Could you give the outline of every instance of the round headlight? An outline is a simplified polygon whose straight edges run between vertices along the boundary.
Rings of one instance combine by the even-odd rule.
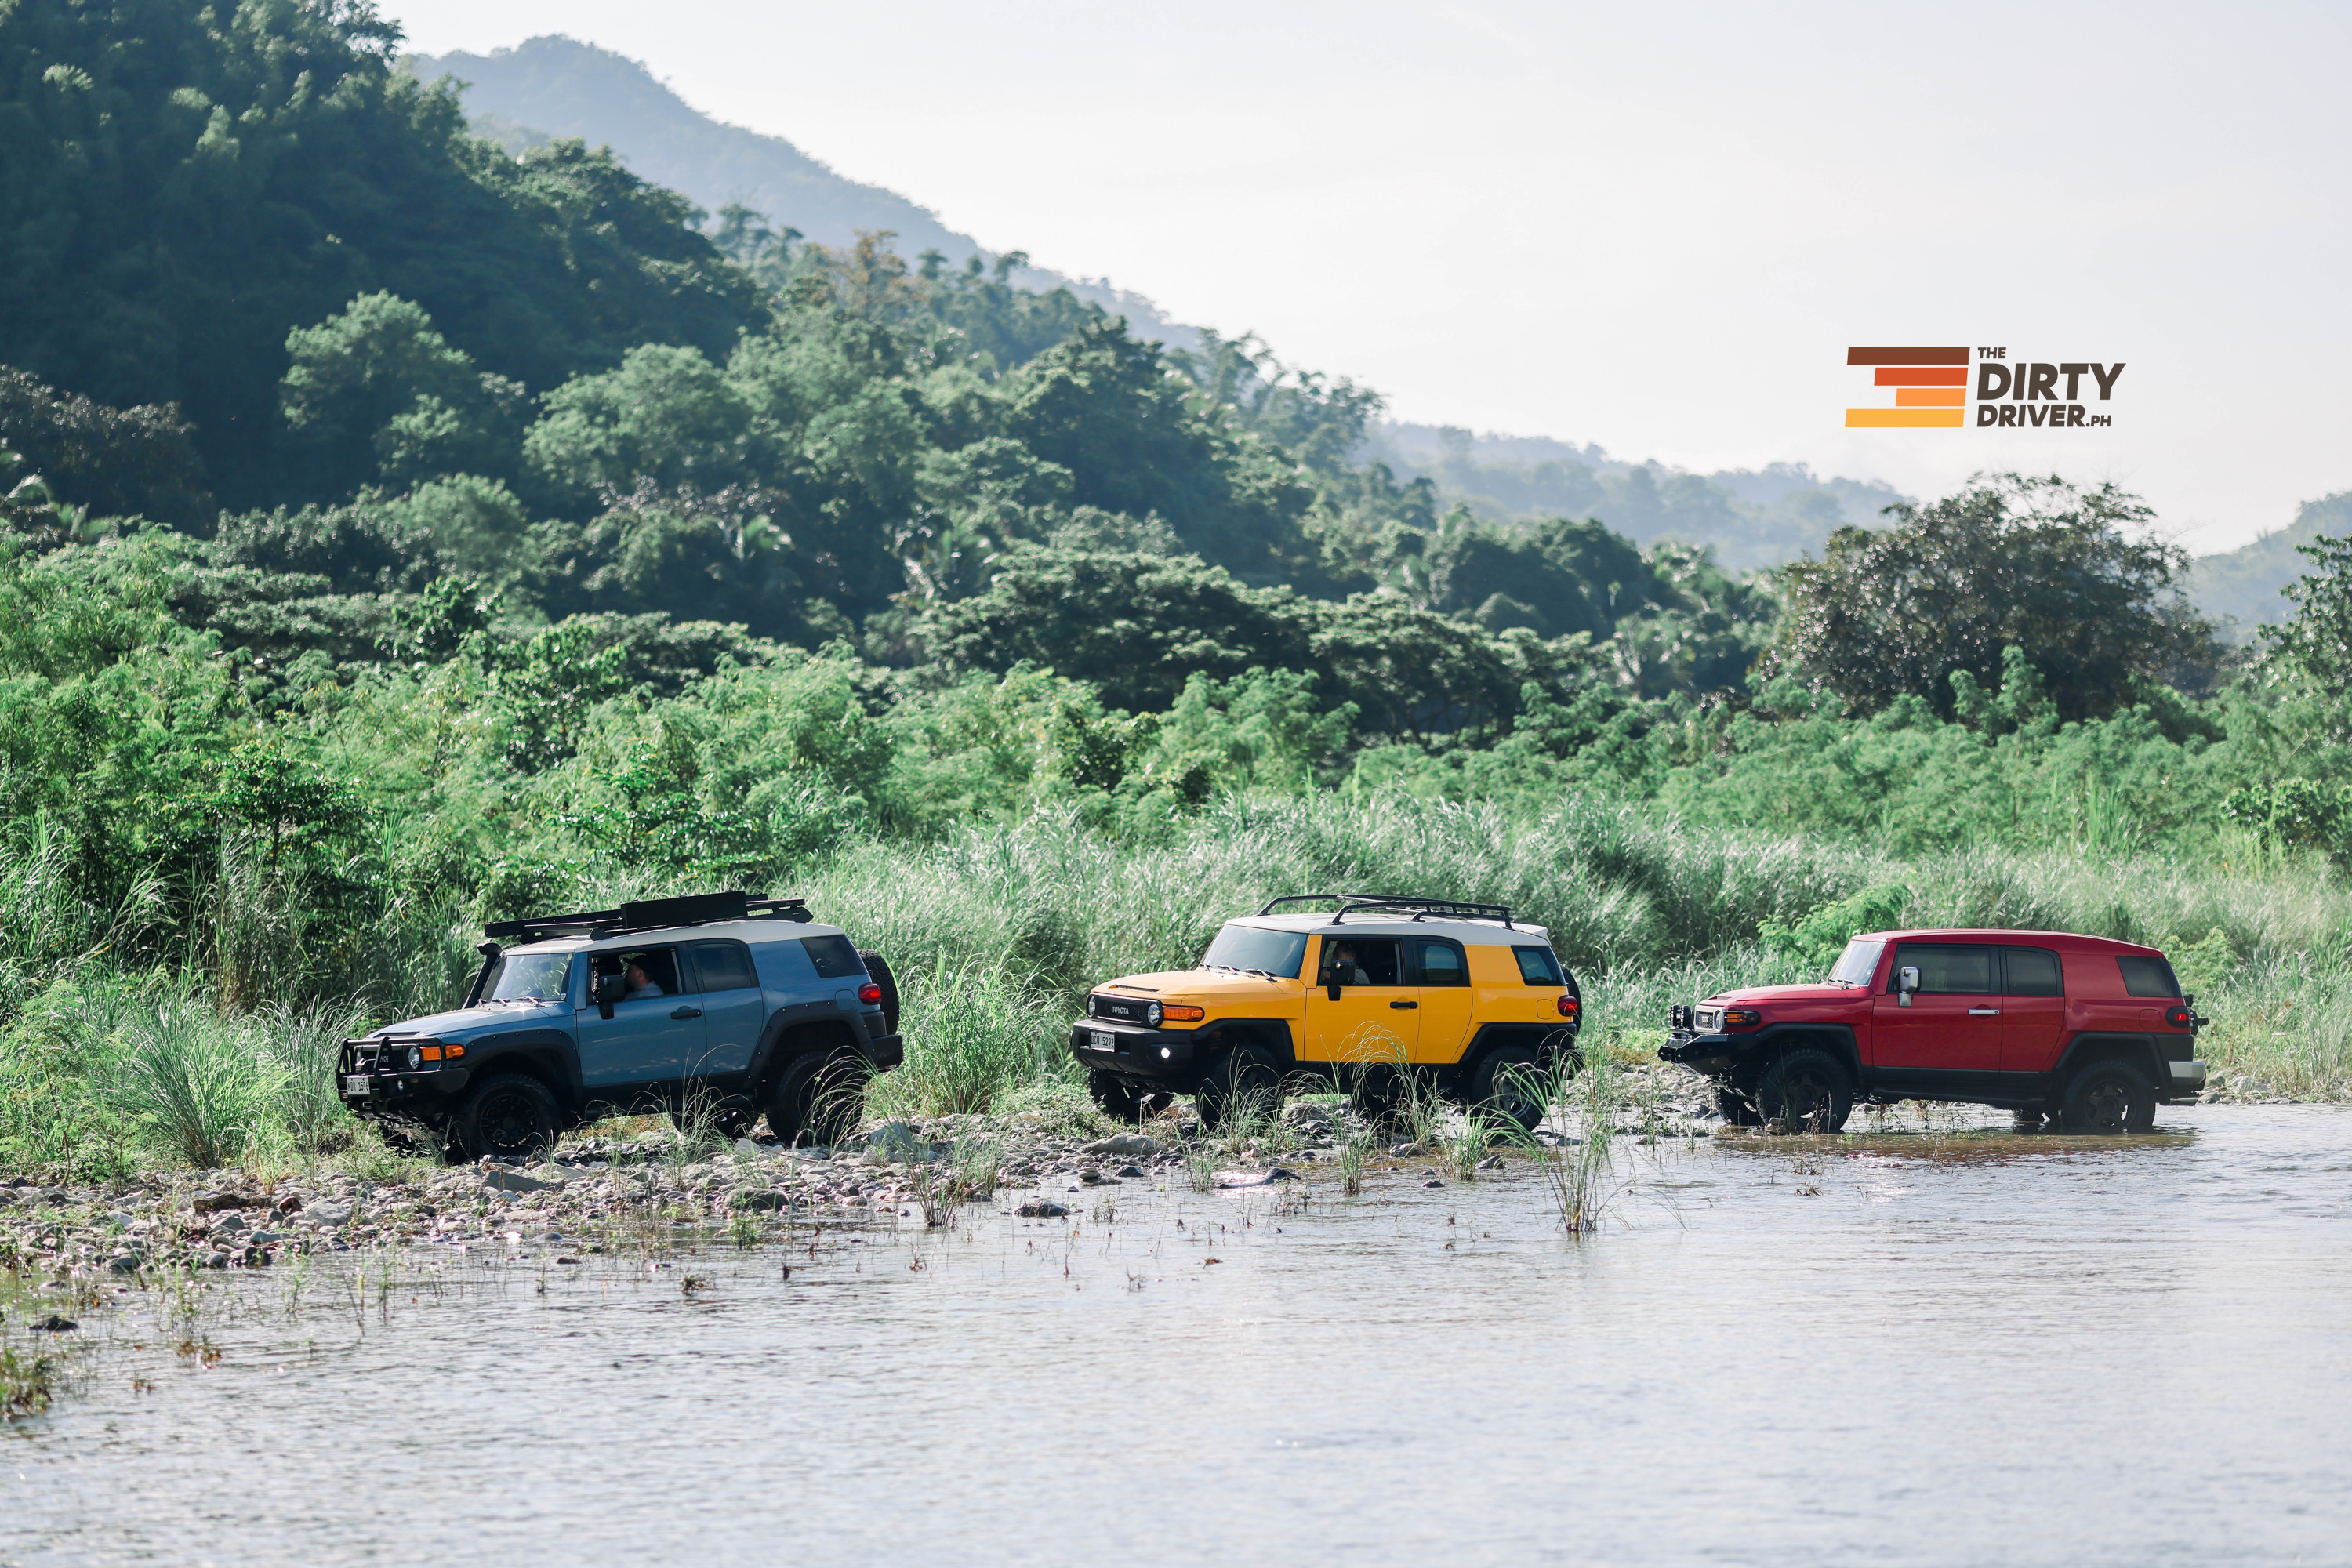
[[[418,1046],[410,1046],[406,1053],[407,1070],[415,1071],[421,1068],[423,1059],[421,1049]]]
[[[1146,1011],[1146,1021],[1150,1026],[1157,1027],[1161,1024],[1164,1015],[1162,1005],[1156,1001],[1148,1005]]]

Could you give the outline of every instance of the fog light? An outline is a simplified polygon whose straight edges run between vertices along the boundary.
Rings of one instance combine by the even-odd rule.
[[[1171,1051],[1170,1047],[1164,1047],[1160,1048],[1160,1055],[1163,1059],[1170,1059],[1171,1057]]]

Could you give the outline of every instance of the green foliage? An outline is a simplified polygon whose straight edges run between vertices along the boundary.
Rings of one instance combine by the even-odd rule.
[[[1796,963],[1823,973],[1856,933],[1898,928],[1912,896],[1909,889],[1898,882],[1874,886],[1822,906],[1790,926],[1769,920],[1759,927],[1759,943],[1769,952],[1782,956]]]
[[[2295,548],[2317,564],[2319,570],[2304,575],[2283,591],[2294,606],[2294,615],[2284,626],[2263,628],[2272,658],[2323,689],[2340,694],[2352,689],[2352,538],[2320,535]]]
[[[2176,547],[2127,536],[2152,518],[2149,509],[2109,482],[2085,492],[2062,480],[2003,475],[1925,508],[1904,502],[1889,509],[1896,525],[1883,531],[1844,528],[1832,536],[1822,560],[1798,563],[1781,574],[1790,608],[1776,651],[1780,666],[1836,694],[1855,712],[1879,712],[1903,696],[1920,697],[1948,716],[1956,671],[1988,684],[1998,677],[2002,647],[2020,646],[2040,672],[2062,717],[2101,717],[2129,701],[2135,690],[2158,682],[2187,683],[2210,666],[2210,631],[2176,591],[2188,560]]]

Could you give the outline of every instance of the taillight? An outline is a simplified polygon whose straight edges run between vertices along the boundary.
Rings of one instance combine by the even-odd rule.
[[[2165,1021],[2168,1026],[2185,1029],[2192,1026],[2195,1021],[2193,1014],[2187,1005],[2176,1005],[2168,1008],[2165,1014]]]
[[[857,994],[859,1002],[868,1005],[879,1005],[882,1000],[883,993],[878,984],[870,981],[859,988]]]
[[[1573,1023],[1580,1019],[1580,1000],[1571,994],[1562,993],[1557,999],[1557,1008],[1559,1015]]]

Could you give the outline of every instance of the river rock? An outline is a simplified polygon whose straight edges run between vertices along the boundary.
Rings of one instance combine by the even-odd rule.
[[[483,1177],[483,1185],[486,1189],[514,1193],[530,1193],[562,1189],[564,1184],[561,1180],[549,1181],[522,1173],[494,1167],[486,1171]]]
[[[1083,1146],[1079,1152],[1090,1155],[1112,1155],[1131,1158],[1147,1158],[1155,1156],[1160,1152],[1162,1146],[1156,1139],[1138,1133],[1122,1133],[1105,1138]]]
[[[321,1200],[309,1205],[302,1213],[302,1219],[307,1223],[324,1227],[338,1226],[348,1222],[353,1212],[352,1205],[326,1200]]]
[[[1071,1212],[1066,1206],[1046,1200],[1039,1199],[1023,1203],[1016,1211],[1018,1216],[1027,1218],[1050,1218],[1066,1216]]]

